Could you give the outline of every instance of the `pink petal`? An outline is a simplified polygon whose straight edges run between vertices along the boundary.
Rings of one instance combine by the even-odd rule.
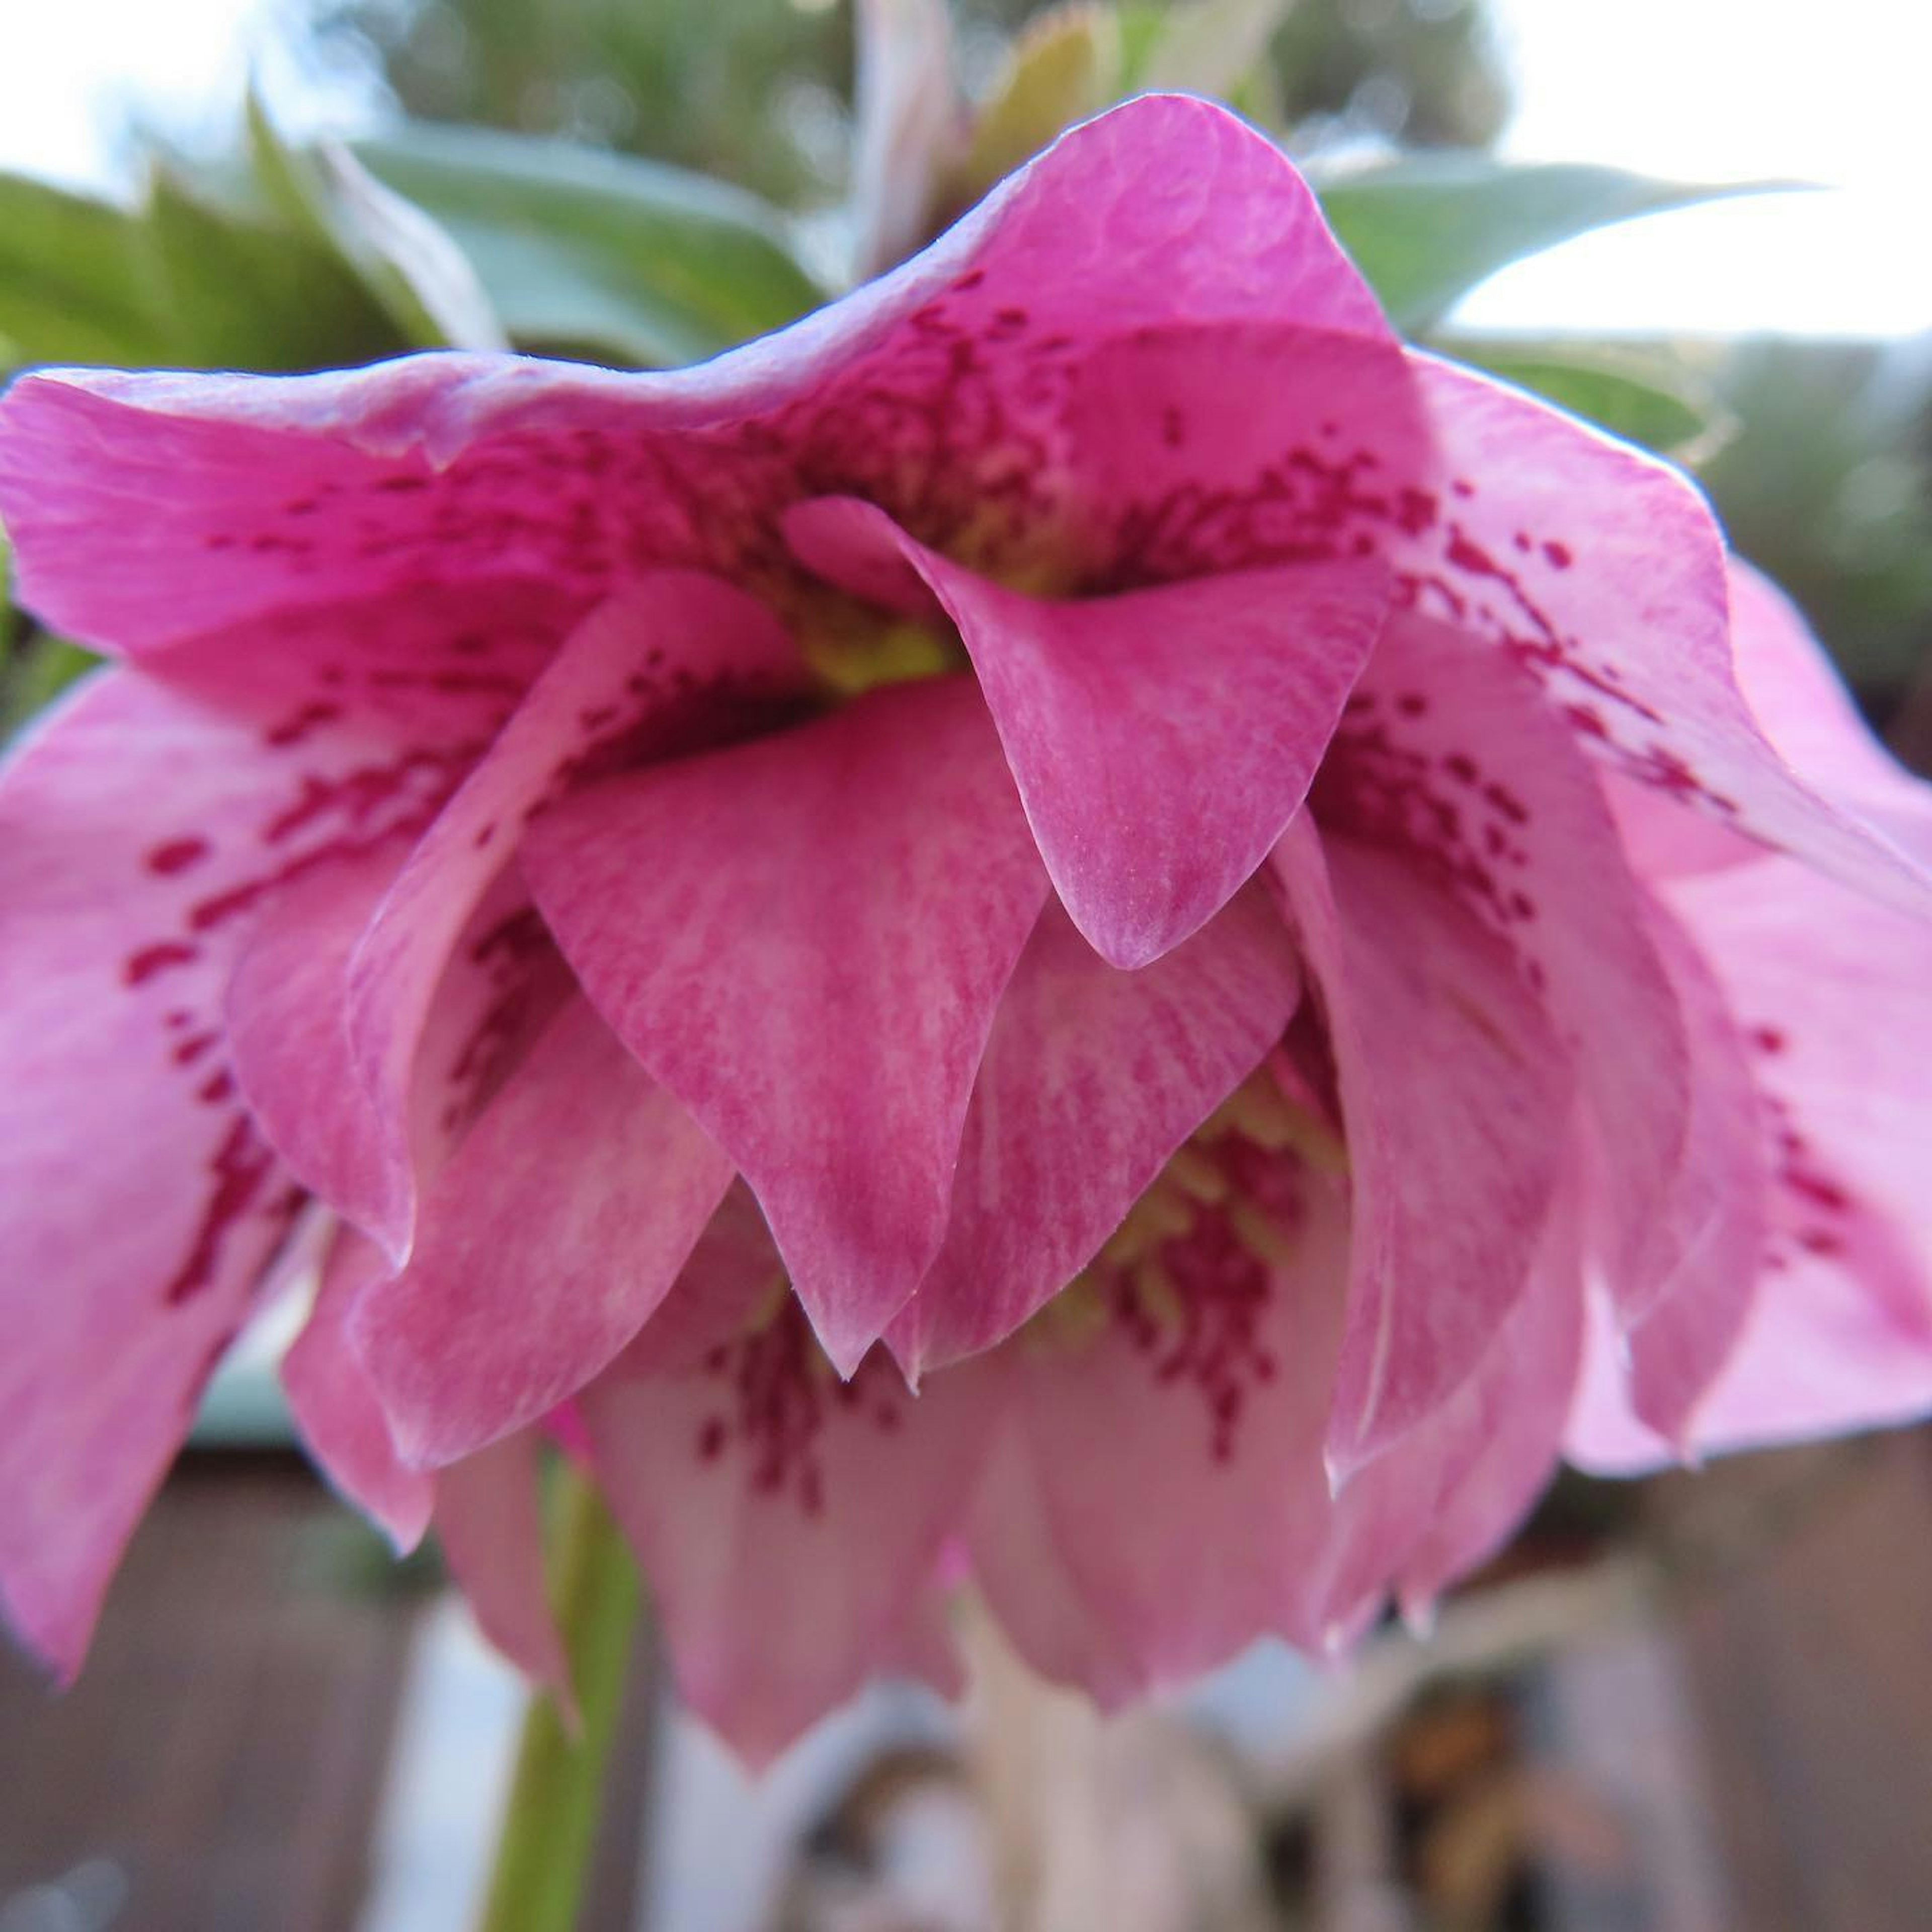
[[[374,853],[422,821],[490,728],[491,694],[441,687],[428,668],[453,630],[514,656],[526,648],[531,607],[508,598],[486,614],[461,596],[414,596],[383,608],[322,607],[278,624],[286,662],[256,633],[206,638],[173,654],[167,682],[122,674],[97,678],[15,750],[0,788],[0,902],[6,927],[0,973],[10,1062],[0,1130],[14,1149],[6,1218],[24,1344],[0,1379],[11,1429],[0,1472],[19,1500],[0,1549],[0,1576],[27,1633],[65,1666],[76,1659],[118,1546],[185,1428],[205,1375],[245,1312],[248,1294],[298,1199],[238,1099],[223,1026],[227,979],[244,935],[278,896]],[[395,685],[374,683],[379,665],[359,654],[369,640],[395,648]]]
[[[1743,1331],[1714,1384],[1694,1411],[1687,1433],[1696,1448],[1724,1448],[1895,1422],[1932,1411],[1932,1252],[1924,1238],[1924,1182],[1932,1150],[1922,1067],[1900,1044],[1932,1036],[1932,964],[1924,927],[1781,859],[1768,858],[1675,883],[1669,902],[1715,974],[1755,1057],[1755,1074],[1766,1100],[1771,1246]],[[1588,1466],[1628,1466],[1656,1460],[1668,1449],[1626,1420],[1614,1366],[1600,1351],[1571,1431],[1571,1454]]]
[[[1651,908],[1625,859],[1594,768],[1535,682],[1506,658],[1433,621],[1405,614],[1393,620],[1336,740],[1313,796],[1322,828],[1403,852],[1503,941],[1575,1065],[1594,1143],[1586,1228],[1627,1318],[1650,1306],[1681,1260],[1681,1240],[1697,1233],[1659,1216],[1683,1159],[1690,1100],[1689,1042],[1677,993],[1648,931]]]
[[[707,1365],[686,1375],[602,1378],[579,1400],[602,1483],[636,1552],[662,1622],[680,1694],[748,1762],[761,1764],[856,1690],[927,1612],[926,1592],[942,1544],[961,1515],[989,1420],[971,1383],[938,1376],[914,1398],[881,1351],[842,1383],[820,1354],[795,1304],[786,1303],[774,1318],[719,1348]]]
[[[536,682],[503,731],[417,844],[346,962],[349,1025],[361,1074],[373,1092],[374,1125],[364,1136],[403,1145],[424,1029],[452,947],[531,818],[568,788],[611,768],[690,752],[768,722],[775,700],[797,686],[797,656],[774,617],[748,596],[718,581],[689,573],[656,572],[612,596],[580,624]],[[398,1247],[406,1239],[411,1202],[404,1192],[378,1223]],[[400,1192],[410,1178],[406,1164],[396,1180]]]
[[[1307,1603],[1327,1551],[1332,1510],[1321,1453],[1348,1272],[1348,1207],[1342,1190],[1280,1161],[1267,1212],[1289,1256],[1271,1270],[1245,1255],[1232,1233],[1217,1226],[1201,1271],[1175,1276],[1176,1305],[1151,1312],[1128,1281],[1094,1285],[1091,1309],[1055,1304],[1005,1354],[1018,1384],[1021,1440],[1038,1510],[1007,1518],[1012,1485],[975,1510],[971,1527],[974,1571],[1002,1625],[1040,1667],[1084,1684],[1104,1702],[1193,1676],[1270,1630],[1311,1642]],[[932,1378],[937,1389],[952,1375],[986,1372],[978,1363]]]
[[[1801,614],[1777,585],[1735,556],[1729,564],[1732,635],[1738,680],[1749,705],[1769,740],[1800,777],[1820,794],[1873,828],[1920,866],[1932,864],[1932,788],[1898,764],[1864,722],[1831,659],[1810,633]]]
[[[1733,1347],[1748,1315],[1766,1247],[1768,1174],[1758,1095],[1744,1039],[1722,989],[1690,938],[1665,906],[1654,907],[1650,925],[1684,1011],[1694,1058],[1684,1162],[1655,1210],[1658,1251],[1671,1259],[1647,1306],[1622,1305],[1622,1352],[1628,1358],[1631,1401],[1636,1414],[1666,1439],[1687,1448],[1693,1438],[1694,1414]]]
[[[567,1664],[546,1594],[543,1532],[537,1483],[536,1436],[527,1431],[501,1440],[440,1472],[436,1479],[435,1532],[447,1564],[467,1600],[482,1633],[500,1652],[532,1680],[550,1688],[568,1707],[571,1694]]]
[[[1441,1408],[1351,1480],[1337,1502],[1333,1563],[1318,1617],[1325,1632],[1346,1632],[1378,1610],[1391,1587],[1412,1618],[1424,1613],[1444,1588],[1495,1552],[1518,1527],[1556,1468],[1582,1360],[1584,1304],[1578,1182],[1560,1190],[1544,1228],[1530,1283],[1502,1323],[1475,1370]]]
[[[1569,1126],[1571,1094],[1568,1060],[1506,947],[1421,871],[1390,855],[1298,825],[1278,849],[1275,861],[1324,1004],[1346,1129],[1354,1198],[1349,1310],[1327,1450],[1332,1466],[1344,1476],[1394,1443],[1444,1401],[1470,1372],[1528,1281]]]
[[[358,1297],[386,1272],[384,1258],[375,1245],[346,1228],[332,1239],[311,1313],[281,1364],[282,1384],[302,1440],[336,1489],[380,1524],[400,1552],[412,1548],[428,1524],[435,1496],[434,1478],[402,1463],[368,1374],[350,1341],[350,1318]]]
[[[800,505],[787,520],[788,532],[810,560],[844,580],[852,558],[860,589],[877,580],[878,552],[895,550],[920,573],[956,623],[980,679],[1048,873],[1075,923],[1110,963],[1129,970],[1148,964],[1198,930],[1253,873],[1300,806],[1388,609],[1388,578],[1374,561],[1235,574],[1112,597],[1049,602],[1004,588],[916,544],[875,508],[846,499]]]
[[[1067,460],[1074,476],[1060,566],[1084,584],[1116,589],[1319,561],[1373,560],[1418,514],[1416,488],[1432,473],[1431,441],[1414,370],[1391,337],[1296,326],[1286,316],[1262,316],[1202,327],[1181,318],[1096,345],[1071,374],[1066,412]]]
[[[760,1200],[794,1285],[833,1361],[848,1372],[917,1285],[941,1244],[970,1090],[1000,997],[1047,889],[994,737],[970,682],[955,679],[884,688],[816,723],[772,738],[620,778],[566,802],[531,829],[524,864],[544,914],[593,1003],[651,1075],[676,1095],[736,1164]]]
[[[406,842],[392,841],[368,854],[320,867],[280,889],[266,903],[241,945],[223,1013],[237,1082],[256,1125],[300,1180],[346,1218],[371,1231],[407,1230],[411,1172],[404,1136],[377,1112],[352,1056],[344,994],[348,962],[407,852]]]
[[[1438,447],[1436,476],[1416,480],[1425,494],[1413,538],[1387,549],[1392,562],[1414,578],[1420,607],[1500,642],[1538,672],[1586,742],[1620,770],[1731,828],[1789,850],[1865,890],[1910,908],[1932,906],[1925,879],[1909,861],[1806,787],[1766,742],[1739,693],[1730,646],[1725,560],[1716,526],[1695,491],[1674,471],[1486,378],[1418,354],[1412,357]]]
[[[92,680],[14,752],[0,785],[0,1016],[6,1063],[0,1118],[8,1181],[0,1219],[8,1263],[0,1301],[11,1339],[0,1363],[1,1588],[20,1633],[64,1675],[76,1668],[122,1545],[188,1429],[206,1377],[248,1312],[250,1290],[286,1233],[300,1198],[235,1100],[220,1028],[230,928],[195,924],[190,908],[234,889],[262,863],[257,828],[283,804],[286,771],[255,734],[145,679],[112,674]]]
[[[1292,950],[1278,915],[1256,890],[1237,897],[1192,938],[1140,973],[1120,973],[1096,958],[1057,905],[1048,903],[1007,988],[979,1073],[959,1156],[945,1243],[916,1296],[890,1331],[894,1352],[910,1370],[936,1364],[988,1346],[1018,1327],[1089,1262],[1178,1148],[1280,1042],[1300,992]]]
[[[446,1464],[541,1418],[604,1368],[663,1299],[734,1176],[729,1163],[673,1099],[647,1077],[584,1001],[574,1001],[556,1018],[430,1190],[412,1259],[398,1276],[364,1293],[354,1317],[353,1333],[404,1459],[417,1466]]]
[[[289,378],[39,372],[18,380],[0,404],[0,506],[19,558],[22,599],[67,632],[138,656],[226,623],[332,598],[430,584],[542,583],[581,610],[640,565],[682,562],[736,574],[807,473],[819,493],[850,490],[904,510],[929,540],[977,523],[989,548],[1035,546],[1058,509],[1064,479],[1040,453],[1054,440],[1070,372],[1096,343],[1150,325],[1266,320],[1389,339],[1372,296],[1328,232],[1312,196],[1277,148],[1223,110],[1196,100],[1146,98],[1066,134],[924,255],[780,334],[690,370],[634,376],[507,357],[434,355],[342,374]],[[1010,527],[994,532],[986,512],[996,494]]]
[[[1145,1694],[1148,1678],[1134,1650],[1110,1622],[1113,1606],[1103,1595],[1090,1600],[1070,1568],[1052,1510],[1048,1484],[1037,1478],[1032,1454],[1021,1431],[1001,1431],[974,1497],[968,1524],[972,1575],[988,1605],[997,1606],[1000,1630],[1034,1670],[1054,1682],[1079,1686],[1105,1711],[1118,1710]],[[978,1364],[955,1373],[982,1374],[988,1371]]]
[[[613,1372],[627,1378],[687,1374],[700,1369],[717,1348],[770,1318],[791,1290],[761,1209],[742,1180],[732,1183],[686,1259],[672,1293],[622,1352]]]

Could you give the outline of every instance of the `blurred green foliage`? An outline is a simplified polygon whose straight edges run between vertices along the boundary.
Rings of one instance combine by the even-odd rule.
[[[1712,385],[1730,432],[1697,466],[1737,548],[1778,579],[1810,616],[1875,716],[1888,717],[1932,663],[1932,332],[1909,343],[1888,344],[1760,340],[1738,345],[1718,369]]]
[[[844,127],[854,82],[849,6],[834,0],[314,0],[313,32],[331,57],[372,65],[404,112],[424,119],[476,123],[628,151],[718,176],[790,205],[828,197],[843,182]],[[1508,108],[1501,64],[1474,0],[1294,0],[1270,40],[1261,116],[1312,139],[1354,132],[1423,145],[1480,145],[1495,137]],[[957,0],[952,11],[968,84],[986,81],[1013,32],[1054,8],[1054,0]],[[1205,26],[1222,8],[1186,0],[1172,8],[1126,8],[1128,14],[1201,14]]]

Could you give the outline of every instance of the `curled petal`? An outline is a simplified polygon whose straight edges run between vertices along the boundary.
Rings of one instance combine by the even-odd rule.
[[[1896,848],[1807,786],[1767,740],[1739,689],[1731,647],[1726,560],[1714,521],[1696,491],[1674,471],[1486,378],[1418,354],[1414,359],[1437,443],[1439,468],[1416,534],[1389,553],[1398,568],[1412,574],[1420,604],[1504,645],[1540,676],[1587,744],[1624,774],[1733,830],[1786,850],[1880,898],[1922,912],[1932,908],[1932,882]]]
[[[787,521],[794,545],[829,573],[869,589],[895,550],[922,579],[959,627],[1049,874],[1073,922],[1109,963],[1127,970],[1148,964],[1199,929],[1254,872],[1302,802],[1352,686],[1372,648],[1388,607],[1388,578],[1374,560],[1223,575],[1110,597],[1050,602],[1003,588],[914,542],[876,508],[848,499],[800,505]]]
[[[1348,1633],[1376,1612],[1392,1590],[1409,1616],[1424,1616],[1440,1592],[1495,1551],[1515,1528],[1556,1469],[1582,1357],[1584,1295],[1580,1184],[1573,1174],[1560,1186],[1544,1226],[1529,1285],[1502,1322],[1473,1372],[1438,1410],[1351,1480],[1339,1497],[1318,1618],[1324,1633]]]

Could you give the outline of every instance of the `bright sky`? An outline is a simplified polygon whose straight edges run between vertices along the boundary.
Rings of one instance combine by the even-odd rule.
[[[1798,178],[1832,184],[1834,192],[1739,202],[1660,218],[1582,242],[1507,272],[1471,300],[1465,319],[1491,327],[1786,330],[1904,334],[1932,328],[1932,261],[1923,196],[1932,185],[1932,122],[1922,100],[1932,62],[1932,7],[1922,0],[1492,0],[1490,14],[1513,58],[1520,109],[1505,149],[1526,157],[1599,160],[1687,178]],[[274,13],[273,0],[0,0],[0,163],[75,182],[112,179],[111,135],[128,104],[145,105],[170,126],[192,122],[200,105],[238,87],[248,28]],[[278,108],[306,123],[326,121],[340,103],[278,63],[270,69]]]

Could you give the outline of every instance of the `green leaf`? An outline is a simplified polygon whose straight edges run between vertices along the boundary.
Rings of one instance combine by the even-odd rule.
[[[781,325],[827,298],[799,261],[785,218],[752,195],[680,170],[554,142],[480,130],[417,126],[356,143],[356,156],[380,179],[439,221],[468,257],[512,338],[522,346],[588,353],[611,362],[662,366],[696,360]]]
[[[304,151],[284,142],[260,99],[251,90],[245,107],[250,155],[257,183],[292,230],[337,256],[412,346],[499,349],[506,346],[502,330],[472,266],[451,238],[424,212],[375,179],[340,142],[327,142]]]
[[[1664,454],[1687,454],[1693,445],[1708,444],[1719,412],[1704,381],[1668,348],[1598,346],[1564,342],[1459,339],[1438,343],[1446,352],[1540,396],[1624,438]]]
[[[410,346],[360,281],[328,250],[309,238],[211,206],[174,175],[163,170],[154,176],[146,216],[136,226],[150,304],[168,340],[166,353],[148,359],[193,367],[296,370],[363,362]]]
[[[1464,295],[1499,268],[1583,233],[1641,214],[1790,184],[1698,184],[1661,181],[1612,168],[1582,164],[1514,164],[1473,154],[1446,154],[1412,159],[1316,184],[1328,219],[1400,329],[1414,334],[1438,320]]]
[[[365,362],[410,345],[356,278],[316,241],[276,226],[274,217],[216,205],[171,172],[157,171],[142,208],[132,211],[23,177],[0,175],[0,328],[15,362],[288,370]]]
[[[0,329],[9,342],[10,361],[149,362],[157,361],[165,332],[152,308],[136,270],[136,220],[121,208],[23,176],[0,174]]]

